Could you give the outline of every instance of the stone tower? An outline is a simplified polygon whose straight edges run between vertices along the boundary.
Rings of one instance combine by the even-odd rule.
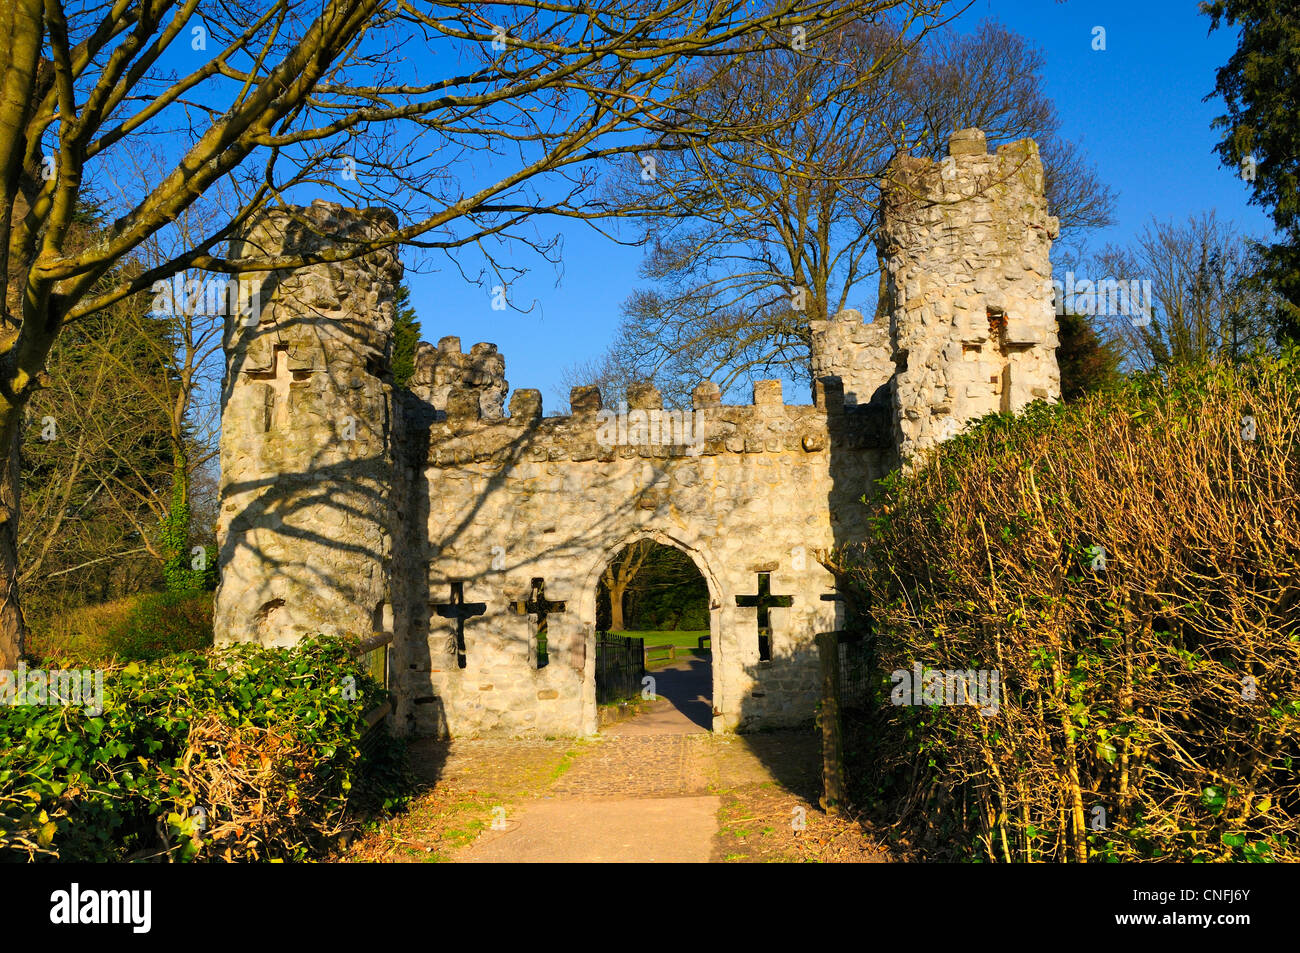
[[[222,401],[220,512],[216,529],[222,578],[216,595],[215,626],[219,642],[253,641],[266,645],[288,645],[315,632],[363,637],[390,625],[391,489],[393,485],[391,347],[395,292],[403,271],[394,250],[384,249],[354,260],[312,263],[310,256],[342,247],[348,237],[365,238],[390,232],[398,222],[386,209],[354,210],[320,200],[307,208],[270,209],[231,245],[230,257],[279,256],[306,258],[303,267],[240,276],[260,288],[260,314],[228,316],[225,342],[227,362]]]
[[[968,128],[951,136],[948,157],[937,163],[923,157],[901,156],[891,164],[882,204],[887,270],[887,302],[896,368],[893,390],[899,452],[903,458],[956,434],[971,421],[991,412],[1016,412],[1035,399],[1059,399],[1059,372],[1055,356],[1057,342],[1049,252],[1060,226],[1048,213],[1038,146],[1029,138],[1001,146],[989,156],[982,131]]]

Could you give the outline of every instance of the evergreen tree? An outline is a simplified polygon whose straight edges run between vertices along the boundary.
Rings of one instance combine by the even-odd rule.
[[[410,290],[406,284],[402,284],[398,290],[395,303],[396,309],[393,332],[393,342],[392,373],[395,387],[407,387],[413,376],[416,349],[421,332],[415,310],[410,302]]]
[[[1060,371],[1062,400],[1070,401],[1096,390],[1103,389],[1118,379],[1119,355],[1111,345],[1102,341],[1087,317],[1072,313],[1065,313],[1058,318],[1058,348],[1056,354]]]
[[[1252,203],[1268,209],[1283,240],[1265,246],[1265,276],[1287,301],[1268,316],[1278,343],[1300,339],[1300,123],[1296,123],[1300,97],[1300,7],[1275,0],[1212,0],[1201,7],[1211,18],[1211,30],[1224,25],[1240,28],[1238,46],[1226,64],[1217,71],[1215,92],[1225,100],[1228,112],[1213,122],[1224,133],[1216,149],[1223,163],[1243,178],[1252,189]]]

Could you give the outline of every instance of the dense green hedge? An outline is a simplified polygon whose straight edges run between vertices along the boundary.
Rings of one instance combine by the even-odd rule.
[[[309,640],[288,651],[247,646],[183,653],[155,662],[133,664],[105,671],[103,713],[95,716],[81,708],[28,705],[0,707],[0,858],[105,861],[129,859],[297,860],[322,849],[351,824],[363,776],[376,779],[367,792],[381,798],[396,791],[394,767],[387,745],[377,760],[363,756],[359,744],[365,730],[364,716],[384,695],[339,640]]]
[[[858,744],[858,793],[908,833],[909,843],[990,860],[1300,860],[1300,389],[1293,357],[1236,369],[1217,366],[1139,381],[1067,406],[1037,405],[1021,418],[994,417],[941,447],[908,474],[892,476],[872,503],[872,539],[842,564],[871,616],[875,698]],[[968,705],[895,703],[893,672],[985,670],[1000,673],[1000,705],[991,718]]]

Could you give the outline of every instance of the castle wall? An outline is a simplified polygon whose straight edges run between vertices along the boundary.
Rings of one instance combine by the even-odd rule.
[[[813,405],[786,405],[778,381],[757,382],[751,406],[721,406],[716,384],[700,384],[690,411],[665,410],[652,387],[630,388],[625,414],[603,409],[596,388],[575,388],[568,417],[544,417],[537,390],[508,391],[503,358],[492,344],[477,344],[465,355],[456,337],[418,346],[411,388],[393,392],[390,368],[395,295],[402,268],[391,250],[336,263],[315,261],[336,241],[382,234],[397,224],[388,210],[349,210],[329,203],[267,212],[230,253],[284,256],[299,265],[259,276],[261,314],[252,324],[229,318],[221,448],[217,639],[287,646],[310,634],[392,632],[391,668],[397,730],[460,736],[490,733],[586,734],[596,730],[596,601],[599,576],[624,546],[645,537],[686,551],[709,583],[715,729],[796,725],[812,719],[819,698],[815,633],[838,629],[844,620],[819,553],[866,538],[864,495],[901,460],[946,438],[989,411],[1017,411],[1031,401],[1060,394],[1048,252],[1058,224],[1048,214],[1037,147],[1027,139],[988,155],[978,129],[955,134],[943,163],[901,156],[891,167],[882,205],[889,322],[865,324],[854,310],[812,324]],[[760,659],[757,608],[760,573],[788,604],[771,607],[771,659]],[[539,653],[537,604],[550,604],[545,657]]]
[[[835,414],[814,406],[785,406],[777,382],[761,382],[753,406],[724,407],[703,387],[688,425],[699,440],[668,446],[640,442],[640,418],[629,412],[620,446],[619,420],[601,409],[590,388],[575,392],[573,416],[542,418],[536,391],[516,392],[508,418],[481,419],[471,392],[414,443],[413,469],[419,469],[429,505],[411,525],[412,560],[402,600],[412,611],[409,635],[396,655],[404,702],[397,715],[419,733],[463,735],[536,730],[559,735],[595,731],[595,615],[598,577],[623,546],[646,536],[690,554],[710,585],[715,724],[720,729],[799,724],[814,717],[819,676],[813,634],[837,627],[836,605],[821,598],[833,592],[833,581],[815,554],[865,530],[854,502],[871,480],[883,476],[889,425],[885,414]],[[770,573],[770,593],[793,597],[791,607],[771,609],[772,660],[760,662],[756,608],[738,606],[736,597],[756,594],[759,572]],[[565,602],[565,611],[548,617],[548,665],[538,669],[534,618],[516,611],[537,578],[543,578],[547,600]],[[463,669],[453,620],[439,617],[430,605],[449,602],[452,581],[461,583],[464,601],[486,606],[464,624]],[[641,402],[650,420],[658,404],[654,394]],[[846,468],[831,463],[833,454],[853,459]]]

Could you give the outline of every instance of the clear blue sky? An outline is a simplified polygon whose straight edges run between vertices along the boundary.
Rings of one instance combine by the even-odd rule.
[[[1104,179],[1118,194],[1116,225],[1087,239],[1089,248],[1128,241],[1151,217],[1181,219],[1192,213],[1212,209],[1250,235],[1270,235],[1271,225],[1261,210],[1247,205],[1247,185],[1218,163],[1210,121],[1223,110],[1217,100],[1201,101],[1214,87],[1214,74],[1235,48],[1235,33],[1224,29],[1208,35],[1209,18],[1199,13],[1197,0],[975,0],[957,25],[967,30],[984,18],[994,18],[1034,41],[1044,52],[1046,89],[1058,106],[1064,137],[1080,142]],[[457,334],[466,348],[478,341],[493,341],[502,349],[511,388],[540,388],[548,415],[568,409],[555,395],[564,366],[600,355],[613,337],[623,301],[639,281],[640,250],[616,245],[582,225],[539,221],[538,231],[562,233],[565,242],[560,270],[522,249],[518,263],[530,265],[531,273],[513,284],[511,300],[535,304],[530,314],[490,309],[490,289],[469,284],[453,269],[407,275],[426,341]],[[1106,30],[1106,50],[1093,51],[1093,30],[1099,25]]]

